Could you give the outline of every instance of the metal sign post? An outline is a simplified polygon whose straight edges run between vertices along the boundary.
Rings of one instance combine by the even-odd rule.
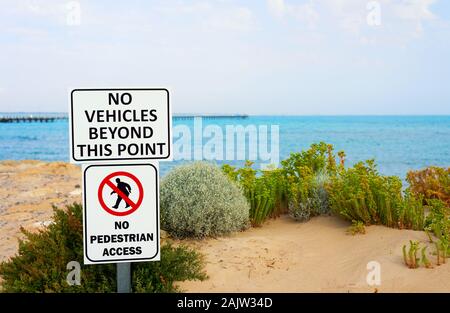
[[[117,263],[117,292],[120,293],[131,293],[131,265],[130,261],[125,263]]]

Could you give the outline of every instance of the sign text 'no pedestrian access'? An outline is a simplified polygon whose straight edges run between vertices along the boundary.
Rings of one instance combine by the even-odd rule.
[[[84,264],[90,264],[154,261],[160,260],[159,237],[159,225],[158,174],[157,163],[152,164],[121,164],[107,165],[100,164],[83,166],[83,185],[84,255]]]
[[[130,160],[171,159],[171,115],[169,99],[169,93],[167,89],[76,89],[71,92],[70,107],[71,161],[75,163],[122,160]]]

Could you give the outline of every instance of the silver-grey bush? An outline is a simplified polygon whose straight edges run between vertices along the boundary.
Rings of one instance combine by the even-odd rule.
[[[310,186],[307,192],[307,195],[303,194],[299,194],[294,200],[289,202],[289,212],[290,216],[299,221],[307,221],[313,216],[329,214],[331,211],[329,204],[329,196],[325,187],[329,180],[329,176],[324,171],[320,171],[313,176],[309,185]]]
[[[217,236],[244,229],[249,226],[249,206],[246,199],[238,186],[227,178],[217,166],[204,162],[196,162],[175,168],[164,177],[161,183],[160,194],[161,226],[173,236],[178,238],[193,237],[199,238],[207,236]]]

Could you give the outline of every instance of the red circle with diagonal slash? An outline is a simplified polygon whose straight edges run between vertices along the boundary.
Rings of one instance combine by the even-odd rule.
[[[141,183],[136,176],[130,173],[123,171],[119,171],[110,174],[103,179],[99,186],[98,193],[98,198],[101,205],[104,210],[109,213],[116,216],[125,216],[130,214],[137,210],[141,204],[143,199],[143,188]],[[133,180],[136,184],[138,188],[139,194],[138,201],[135,203],[127,196],[120,191],[111,181],[112,177],[113,178],[117,176],[124,176],[129,178]],[[128,211],[118,212],[113,210],[108,207],[104,201],[103,196],[103,190],[107,185],[120,196],[125,202],[132,207]]]

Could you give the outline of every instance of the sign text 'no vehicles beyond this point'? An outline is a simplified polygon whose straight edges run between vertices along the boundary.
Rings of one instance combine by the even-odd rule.
[[[78,163],[128,160],[171,160],[171,115],[169,99],[169,93],[167,89],[74,89],[71,93],[70,103],[71,151],[71,162]]]

